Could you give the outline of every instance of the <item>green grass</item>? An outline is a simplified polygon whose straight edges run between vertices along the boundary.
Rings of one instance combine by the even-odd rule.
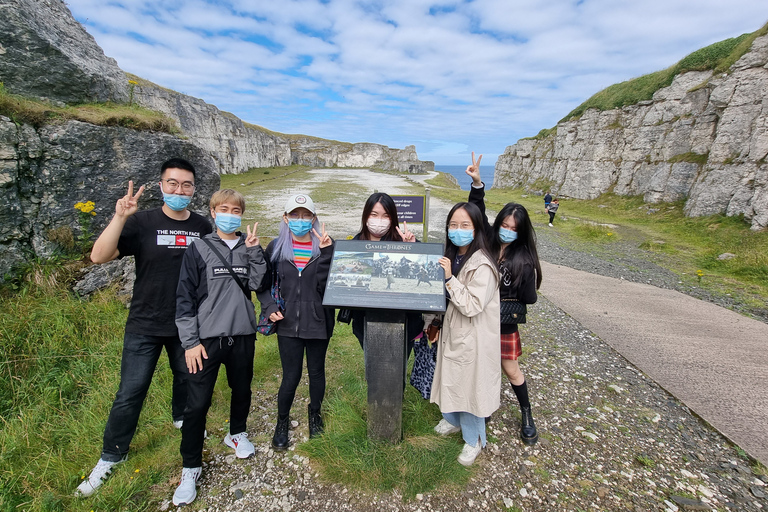
[[[101,126],[120,126],[138,130],[162,132],[176,134],[180,132],[174,121],[160,113],[134,105],[109,103],[97,104],[86,104],[66,106],[56,106],[46,102],[9,93],[0,82],[0,114],[8,117],[18,124],[29,124],[36,127],[73,120],[81,121]]]
[[[608,110],[636,104],[641,101],[652,99],[653,94],[660,89],[671,85],[674,77],[682,72],[712,70],[716,74],[727,71],[736,61],[748,51],[755,38],[768,33],[768,24],[755,32],[724,40],[696,51],[687,56],[672,67],[613,85],[595,94],[563,118],[560,122],[577,119],[588,109]]]

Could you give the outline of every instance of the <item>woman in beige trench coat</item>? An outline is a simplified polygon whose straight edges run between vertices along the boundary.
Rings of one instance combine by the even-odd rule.
[[[464,465],[471,465],[486,443],[485,421],[500,405],[501,370],[499,307],[499,280],[498,271],[489,252],[480,211],[477,206],[469,203],[457,203],[449,213],[446,225],[447,237],[445,256],[439,260],[445,272],[447,294],[449,302],[439,335],[437,361],[433,382],[431,401],[439,405],[443,418],[434,429],[444,436],[461,430],[465,445],[457,460]]]

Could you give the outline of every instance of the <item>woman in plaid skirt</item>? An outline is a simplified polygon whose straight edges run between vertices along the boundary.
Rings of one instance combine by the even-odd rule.
[[[508,203],[498,214],[492,227],[486,220],[486,229],[492,252],[499,266],[500,278],[500,300],[513,299],[526,304],[534,304],[537,299],[537,292],[542,280],[541,270],[536,245],[535,232],[526,209],[520,204]],[[538,439],[538,433],[532,415],[527,385],[525,378],[519,367],[518,358],[522,354],[519,331],[517,323],[501,323],[501,347],[502,369],[509,379],[520,406],[522,415],[520,437],[526,445],[534,445]],[[473,152],[473,164],[469,166],[466,171],[473,181],[469,196],[469,202],[478,206],[485,216],[484,185],[480,177],[479,166],[482,155],[475,161]]]

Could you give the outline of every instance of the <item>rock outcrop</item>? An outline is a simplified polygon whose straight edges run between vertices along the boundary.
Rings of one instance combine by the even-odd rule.
[[[287,166],[291,164],[291,150],[289,142],[286,138],[255,126],[245,123],[234,115],[224,112],[200,99],[166,89],[139,78],[133,92],[133,98],[139,105],[165,114],[177,122],[183,134],[213,157],[221,174],[234,174],[243,172],[253,167]]]
[[[763,229],[768,223],[768,35],[756,38],[750,50],[724,74],[713,76],[711,72],[689,72],[678,75],[670,86],[657,91],[651,101],[608,111],[587,110],[580,119],[558,123],[555,133],[540,139],[524,139],[507,148],[496,163],[494,187],[513,186],[536,190],[547,188],[560,195],[588,199],[609,191],[622,195],[641,195],[649,202],[685,200],[685,213],[690,216],[714,214],[743,215],[750,221],[753,229]]]
[[[106,57],[95,41],[71,15],[64,2],[60,0],[0,0],[0,79],[9,92],[67,103],[100,102],[112,101],[125,103],[129,97],[128,80],[114,59]]]
[[[291,136],[291,147],[292,163],[302,165],[325,168],[330,167],[371,168],[408,173],[424,173],[434,170],[434,163],[429,161],[419,161],[414,146],[408,146],[403,150],[393,149],[382,145],[369,143],[346,143],[310,137],[298,136]]]
[[[145,133],[118,127],[100,127],[76,121],[36,129],[28,125],[18,126],[8,118],[0,116],[0,273],[4,273],[33,256],[50,256],[63,243],[81,234],[76,203],[90,201],[96,204],[95,215],[92,219],[92,229],[98,233],[113,216],[116,200],[126,193],[128,180],[134,180],[135,186],[146,185],[146,189],[140,200],[141,209],[162,205],[159,183],[160,164],[171,156],[186,158],[195,164],[197,189],[191,208],[207,215],[207,199],[220,186],[216,163],[208,153],[190,142],[171,135]]]

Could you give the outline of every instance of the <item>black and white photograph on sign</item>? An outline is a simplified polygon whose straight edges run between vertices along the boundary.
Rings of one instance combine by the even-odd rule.
[[[443,244],[358,241],[337,241],[335,248],[323,303],[326,306],[354,308],[374,308],[441,312],[445,310],[445,303],[443,271],[438,262],[443,253]]]

